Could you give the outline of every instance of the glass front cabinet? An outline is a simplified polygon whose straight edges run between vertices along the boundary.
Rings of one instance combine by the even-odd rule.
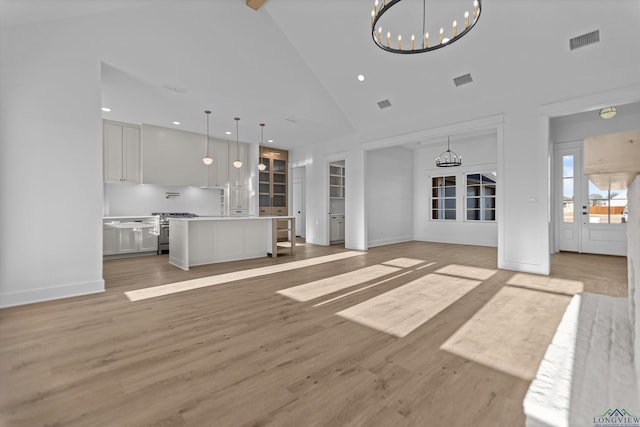
[[[259,212],[260,216],[286,216],[288,213],[288,181],[287,177],[288,169],[288,151],[266,147],[261,147],[260,162],[266,166],[265,170],[259,172]]]

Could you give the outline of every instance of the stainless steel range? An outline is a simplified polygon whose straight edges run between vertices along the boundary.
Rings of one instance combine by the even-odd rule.
[[[164,254],[169,253],[169,218],[190,218],[197,217],[197,215],[192,213],[161,212],[156,212],[151,215],[159,217],[159,227],[158,250],[158,254]]]

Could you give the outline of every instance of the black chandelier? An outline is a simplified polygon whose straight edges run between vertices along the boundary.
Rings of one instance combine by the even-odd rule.
[[[447,137],[447,150],[439,155],[436,159],[436,167],[452,167],[461,166],[462,162],[461,156],[457,155],[455,152],[450,150],[450,144],[449,137]]]
[[[423,0],[423,12],[421,40],[416,41],[415,32],[411,35],[410,44],[410,48],[403,49],[401,33],[397,37],[397,47],[392,47],[391,31],[387,31],[385,36],[381,25],[377,25],[384,14],[394,6],[403,0],[375,0],[374,8],[371,12],[371,34],[375,44],[382,49],[389,52],[401,54],[411,54],[427,52],[438,49],[451,44],[461,38],[473,28],[479,19],[481,11],[481,0],[473,0],[473,15],[470,16],[468,10],[464,14],[464,28],[458,33],[458,25],[455,19],[452,24],[452,37],[448,38],[445,34],[444,27],[440,27],[438,43],[434,43],[430,45],[429,34],[426,30],[426,0]]]

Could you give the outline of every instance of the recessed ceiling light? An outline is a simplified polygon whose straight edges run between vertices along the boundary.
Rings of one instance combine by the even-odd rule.
[[[275,141],[272,139],[268,139],[268,143],[272,143]]]
[[[173,121],[172,123],[175,125],[179,125],[182,123],[179,121]]]
[[[361,74],[360,73],[357,77],[358,81],[363,82],[365,80],[365,76]]]
[[[226,136],[227,135],[231,135],[231,132],[229,131],[225,131]]]
[[[111,109],[107,107],[103,107],[100,109],[104,112],[110,112],[111,110]]]

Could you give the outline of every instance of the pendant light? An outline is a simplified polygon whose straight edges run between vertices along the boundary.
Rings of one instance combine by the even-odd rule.
[[[243,163],[239,158],[239,152],[238,131],[238,123],[240,119],[239,117],[235,117],[234,119],[236,122],[236,152],[236,159],[233,163],[233,166],[237,169],[241,168],[243,164]]]
[[[450,150],[450,144],[449,137],[447,137],[447,150],[441,154],[436,159],[436,167],[455,167],[460,166],[462,162],[461,156],[457,155],[454,151]]]
[[[210,157],[209,152],[209,117],[211,113],[211,111],[207,110],[205,110],[206,118],[206,155],[202,160],[204,164],[208,166],[212,164],[214,159]]]
[[[266,169],[266,165],[263,162],[262,150],[263,140],[263,132],[265,124],[266,123],[260,123],[261,131],[261,140],[259,150],[259,163],[257,167],[258,167],[259,171],[263,171]]]

